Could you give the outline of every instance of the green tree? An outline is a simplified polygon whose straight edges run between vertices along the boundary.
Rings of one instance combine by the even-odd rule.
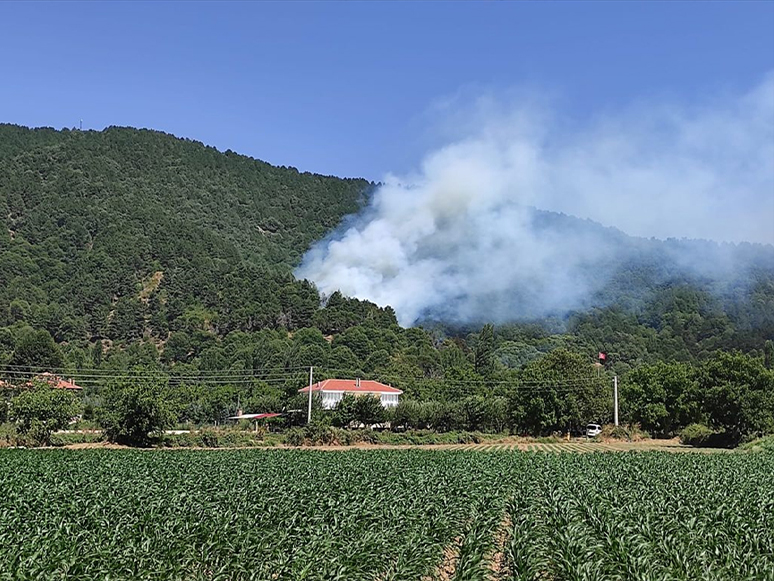
[[[30,307],[29,303],[22,299],[13,299],[9,306],[9,317],[11,321],[24,321],[29,317]]]
[[[508,406],[511,428],[515,431],[535,435],[546,434],[555,431],[579,431],[587,422],[602,422],[608,419],[612,408],[611,391],[605,377],[597,377],[596,372],[584,356],[563,349],[556,349],[547,355],[527,365],[519,377],[519,383],[509,389]]]
[[[661,436],[670,435],[692,423],[700,422],[702,418],[701,403],[693,369],[685,363],[658,363],[651,366],[641,366],[629,374],[621,384],[621,407],[624,414],[629,420],[639,423],[643,429],[655,435]]]
[[[385,411],[378,396],[363,395],[355,398],[354,412],[356,421],[367,426],[383,422],[385,417]]]
[[[774,433],[774,372],[765,368],[761,360],[744,354],[719,352],[702,366],[698,375],[699,388],[704,395],[704,409],[711,427],[725,431],[731,442],[736,443],[744,439]]]
[[[168,381],[165,377],[141,370],[137,370],[128,376],[112,382],[106,389],[103,396],[103,402],[98,415],[100,423],[103,427],[108,440],[133,446],[147,446],[159,435],[174,424],[176,419],[173,402],[169,396]]]
[[[16,424],[17,431],[22,435],[30,438],[32,442],[41,445],[48,445],[53,432],[64,428],[79,411],[79,405],[74,395],[67,390],[51,388],[48,384],[42,383],[36,385],[33,389],[25,390],[11,400],[10,417]]]
[[[50,370],[63,367],[64,360],[61,352],[48,331],[27,329],[21,336],[16,344],[10,360],[11,365],[33,370],[45,369]]]
[[[337,404],[335,409],[334,418],[335,425],[342,427],[347,427],[357,419],[357,398],[350,394],[344,394]]]
[[[475,371],[484,376],[489,376],[494,372],[495,352],[495,343],[494,328],[492,324],[487,324],[482,329],[478,336],[475,351]]]

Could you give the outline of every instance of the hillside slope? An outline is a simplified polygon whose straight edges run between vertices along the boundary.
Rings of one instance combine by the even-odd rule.
[[[109,330],[112,324],[125,313],[130,320],[159,290],[163,303],[181,312],[195,303],[211,309],[227,300],[235,310],[241,304],[276,300],[276,285],[292,282],[288,272],[309,245],[339,223],[342,216],[354,212],[370,186],[368,181],[321,176],[277,166],[158,132],[125,128],[110,128],[100,132],[59,131],[0,125],[0,211],[5,227],[0,230],[0,326],[21,317],[51,329],[60,341],[89,335],[121,338],[122,332],[139,333],[138,328]],[[271,309],[253,316],[263,324],[278,314]],[[221,281],[228,279],[231,292],[240,289],[253,297],[230,296]],[[246,319],[233,324],[246,328]]]

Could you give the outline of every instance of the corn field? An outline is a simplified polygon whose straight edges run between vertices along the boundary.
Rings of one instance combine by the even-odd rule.
[[[551,453],[400,450],[329,452],[290,450],[176,451],[55,450],[0,450],[0,579],[221,580],[463,581],[482,580],[773,580],[774,572],[774,456],[763,454],[671,454],[667,452],[562,454]]]

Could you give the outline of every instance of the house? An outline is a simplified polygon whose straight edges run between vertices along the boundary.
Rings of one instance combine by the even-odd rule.
[[[394,407],[398,405],[399,397],[403,392],[399,389],[373,380],[363,380],[358,379],[328,379],[315,383],[311,388],[312,392],[321,394],[323,409],[334,409],[345,394],[357,396],[366,395],[379,397],[383,408]],[[300,393],[308,393],[310,388],[308,386],[299,390]]]
[[[75,383],[71,380],[66,380],[59,377],[48,372],[44,372],[34,377],[34,379],[22,382],[17,378],[16,382],[12,382],[0,380],[0,389],[8,389],[12,390],[27,389],[34,387],[36,383],[48,384],[51,388],[68,390],[73,391],[81,391],[83,388]]]
[[[83,389],[82,387],[77,385],[71,380],[66,380],[59,377],[48,372],[45,372],[35,377],[35,380],[41,382],[49,384],[53,388],[70,390],[75,391],[79,391]]]

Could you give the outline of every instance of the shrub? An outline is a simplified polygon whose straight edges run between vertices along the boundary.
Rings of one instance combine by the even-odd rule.
[[[14,425],[9,423],[0,424],[0,448],[5,447],[15,446],[17,442],[17,433],[16,429]]]
[[[285,433],[285,443],[290,446],[303,446],[305,439],[305,432],[303,428],[296,427],[292,428]]]
[[[641,429],[639,424],[632,424],[615,426],[614,424],[607,424],[603,426],[601,436],[605,438],[630,441],[639,441],[650,438],[649,434]]]
[[[687,426],[680,433],[680,440],[682,444],[694,446],[707,446],[711,437],[716,433],[703,424],[694,423]]]
[[[103,440],[103,436],[101,433],[85,432],[76,432],[72,433],[55,433],[51,435],[50,441],[50,445],[59,447],[74,444],[95,443]]]
[[[774,436],[768,436],[756,439],[743,445],[741,449],[745,451],[774,453]]]

